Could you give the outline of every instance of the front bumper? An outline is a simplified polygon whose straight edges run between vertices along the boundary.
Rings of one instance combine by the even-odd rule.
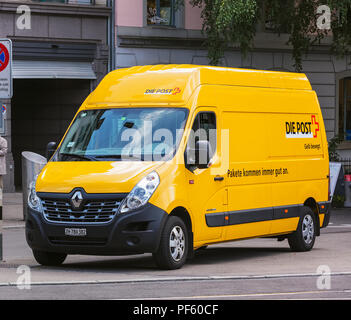
[[[166,212],[151,204],[147,204],[141,209],[125,214],[117,214],[110,223],[97,224],[53,223],[46,220],[41,213],[34,211],[28,207],[28,214],[26,220],[26,239],[29,246],[33,249],[49,252],[72,254],[101,255],[122,255],[127,254],[150,253],[157,251],[160,240],[161,233],[168,215]],[[65,228],[86,228],[86,236],[80,237],[65,236]]]

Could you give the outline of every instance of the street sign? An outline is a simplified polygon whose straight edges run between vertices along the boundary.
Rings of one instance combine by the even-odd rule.
[[[12,65],[12,43],[10,39],[0,39],[0,99],[11,99],[13,94]]]
[[[3,191],[4,190],[0,189],[0,263],[2,262],[3,258],[3,233],[2,228],[3,221],[2,209],[3,195]]]
[[[337,182],[341,168],[341,163],[331,162],[329,163],[330,171],[330,186],[331,198],[333,198]]]

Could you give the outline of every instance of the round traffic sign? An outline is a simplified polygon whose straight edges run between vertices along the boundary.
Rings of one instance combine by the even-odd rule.
[[[9,53],[7,49],[4,45],[0,43],[0,72],[2,71],[8,66],[9,62]]]

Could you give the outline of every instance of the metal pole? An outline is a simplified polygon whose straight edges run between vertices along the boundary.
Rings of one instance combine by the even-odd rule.
[[[111,19],[112,28],[111,29],[111,44],[110,42],[111,50],[111,71],[115,70],[116,68],[116,40],[115,42],[116,36],[116,29],[115,31],[116,25],[116,16],[115,18],[116,10],[116,6],[115,1],[111,0],[109,4],[112,10]]]
[[[343,140],[347,139],[346,138],[346,124],[347,126],[346,118],[347,112],[346,114],[347,106],[347,82],[348,78],[344,78],[343,84],[344,88],[344,100],[343,121]]]
[[[3,260],[3,234],[2,229],[3,219],[2,210],[3,194],[3,190],[1,187],[0,192],[0,262],[4,261]],[[1,177],[0,177],[1,180],[3,178]]]

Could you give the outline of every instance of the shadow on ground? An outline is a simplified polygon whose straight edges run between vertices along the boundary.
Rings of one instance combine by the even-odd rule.
[[[60,267],[50,267],[50,269],[62,270],[62,271],[97,272],[126,272],[130,273],[144,271],[158,271],[158,269],[154,262],[151,254],[144,254],[136,256],[103,257],[96,257],[96,261],[92,261],[90,256],[88,261],[71,262],[70,259],[75,259],[75,256],[69,256],[65,263]],[[257,259],[276,256],[276,255],[291,254],[290,248],[262,247],[257,248],[249,247],[241,247],[237,248],[229,247],[215,247],[197,251],[192,259],[188,260],[186,264],[183,268],[189,266],[193,267],[198,265],[200,266],[231,263],[236,262],[247,262],[252,259]],[[34,268],[42,268],[49,269],[48,267],[37,266]]]

